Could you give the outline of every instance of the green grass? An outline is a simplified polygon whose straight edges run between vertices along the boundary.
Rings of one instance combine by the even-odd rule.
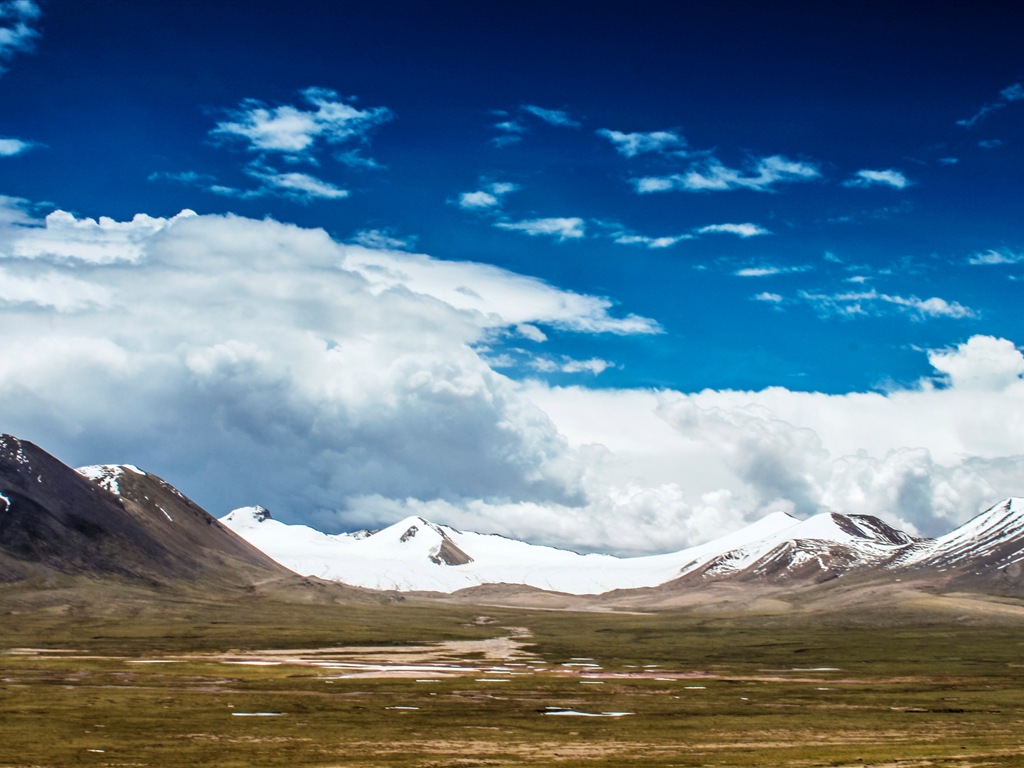
[[[1015,766],[1024,763],[1024,633],[1015,621],[986,625],[933,616],[882,627],[867,615],[762,617],[661,613],[642,615],[515,610],[412,601],[353,605],[301,605],[240,599],[223,604],[134,598],[124,608],[11,605],[0,623],[0,766],[266,766],[313,767],[616,766]],[[501,636],[508,627],[527,627],[531,651],[554,671],[517,676],[481,673],[420,683],[413,679],[336,678],[338,673],[309,665],[247,666],[226,664],[211,654],[262,649],[362,645],[384,647]],[[604,677],[601,684],[588,684],[561,665],[576,657],[594,658],[604,671],[648,677]],[[546,716],[547,707],[635,713],[618,719]],[[11,653],[18,648],[75,649],[73,654]],[[235,716],[241,712],[281,712],[277,717]],[[144,664],[137,661],[170,656],[176,663]],[[680,680],[654,680],[654,676],[686,675]],[[483,666],[477,652],[463,662]],[[476,678],[497,676],[507,682],[483,682]]]

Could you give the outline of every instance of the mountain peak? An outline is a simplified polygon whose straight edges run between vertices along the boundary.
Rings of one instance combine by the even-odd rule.
[[[260,505],[253,505],[234,509],[222,518],[221,521],[230,524],[230,526],[235,528],[256,526],[269,520],[275,520],[269,510]]]

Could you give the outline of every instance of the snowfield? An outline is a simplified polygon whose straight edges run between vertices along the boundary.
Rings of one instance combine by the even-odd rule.
[[[807,556],[821,556],[819,549],[846,547],[864,562],[890,558],[914,540],[871,518],[826,513],[802,521],[784,513],[774,513],[749,526],[707,543],[668,554],[628,558],[599,554],[583,554],[437,525],[421,517],[410,517],[377,532],[329,535],[305,526],[280,523],[261,507],[244,507],[231,512],[220,521],[286,567],[300,574],[380,590],[451,592],[485,584],[516,584],[572,594],[598,594],[616,590],[658,586],[703,568],[716,576],[751,568],[779,548],[796,543]]]

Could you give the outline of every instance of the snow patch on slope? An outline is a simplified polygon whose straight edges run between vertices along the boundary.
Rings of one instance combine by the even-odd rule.
[[[75,469],[79,474],[91,480],[112,493],[118,496],[122,495],[119,482],[127,471],[144,477],[147,473],[135,466],[130,464],[117,465],[107,464],[105,465],[90,465]]]

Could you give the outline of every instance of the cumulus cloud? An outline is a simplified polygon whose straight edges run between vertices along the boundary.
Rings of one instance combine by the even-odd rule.
[[[322,231],[229,216],[136,217],[130,222],[78,219],[59,211],[30,227],[7,225],[13,248],[0,259],[0,306],[5,332],[0,340],[0,396],[17,415],[4,427],[52,448],[70,462],[135,460],[196,494],[216,512],[258,498],[304,520],[342,526],[356,496],[547,503],[571,507],[583,503],[582,466],[544,413],[522,396],[515,384],[491,369],[476,350],[506,332],[531,333],[540,342],[542,326],[584,333],[656,333],[657,323],[633,315],[615,316],[610,300],[561,290],[538,280],[489,266],[339,244]],[[599,362],[565,360],[562,366],[596,374]]]
[[[56,213],[36,222],[25,200],[0,204],[0,315],[0,389],[7,429],[44,445],[71,463],[132,461],[164,476],[216,513],[250,502],[265,503],[287,520],[337,529],[384,525],[412,511],[452,524],[563,546],[634,553],[677,549],[728,532],[774,508],[809,514],[822,508],[876,515],[923,533],[939,533],[1018,488],[1024,465],[1018,442],[1024,426],[1024,356],[1009,340],[977,336],[949,349],[924,350],[935,373],[911,388],[833,395],[786,390],[681,392],[553,387],[536,377],[519,383],[498,373],[485,355],[502,355],[502,339],[544,345],[551,329],[564,333],[650,334],[662,331],[651,319],[619,313],[610,299],[578,294],[497,267],[335,242],[324,231],[230,216],[136,217],[128,223]],[[524,353],[538,378],[547,372],[597,376],[614,364],[610,360]]]
[[[518,221],[520,222],[501,221],[496,223],[495,226],[505,230],[522,232],[531,236],[542,236],[553,237],[560,241],[583,238],[587,229],[583,219],[576,217],[555,217]]]
[[[959,390],[975,390],[1000,392],[1018,384],[1024,371],[1024,357],[1011,341],[986,336],[975,336],[954,349],[928,351],[929,362],[950,386]]]
[[[660,499],[668,512],[683,509],[691,541],[708,537],[779,508],[802,516],[828,510],[877,515],[895,525],[926,536],[945,532],[1006,495],[1020,495],[1024,458],[1017,439],[1024,422],[1024,357],[1009,340],[977,336],[949,350],[932,350],[928,356],[944,386],[934,386],[930,378],[902,390],[829,395],[774,387],[759,391],[706,390],[700,393],[620,391],[534,386],[529,394],[550,414],[572,445],[604,449],[599,480],[607,485],[603,505],[632,484],[659,491],[647,497]],[[594,516],[603,521],[603,507]]]
[[[651,153],[664,153],[685,154],[687,145],[685,138],[675,131],[632,132],[628,133],[607,129],[598,129],[597,134],[611,141],[617,151],[626,158],[632,158],[642,154]]]
[[[912,184],[902,172],[891,169],[881,170],[872,170],[864,169],[856,172],[853,177],[844,182],[843,186],[851,188],[865,188],[879,186],[885,186],[897,189],[904,189]]]
[[[998,98],[983,105],[974,115],[969,118],[958,120],[956,124],[968,128],[972,128],[989,115],[1015,102],[1024,100],[1024,86],[1020,83],[1014,83],[1003,89]]]
[[[677,190],[696,192],[723,191],[746,189],[757,191],[770,191],[779,184],[814,180],[821,177],[820,169],[813,163],[794,161],[778,155],[758,159],[746,170],[730,168],[714,157],[693,165],[687,172],[658,177],[643,177],[631,179],[637,193],[650,193]]]
[[[696,231],[701,234],[714,233],[724,233],[733,234],[745,239],[747,238],[771,234],[771,232],[757,224],[749,223],[726,223],[703,226]]]
[[[41,15],[40,8],[34,0],[1,0],[0,5],[0,75],[6,70],[6,63],[17,53],[31,51],[36,40],[41,35],[35,26]]]
[[[177,220],[195,216],[194,212],[187,209],[170,220],[138,213],[130,222],[119,222],[109,217],[79,219],[67,212],[58,210],[46,216],[43,226],[27,229],[17,235],[12,248],[12,254],[19,259],[73,262],[95,265],[112,264],[118,262],[136,263],[140,260],[146,243],[152,236]]]

